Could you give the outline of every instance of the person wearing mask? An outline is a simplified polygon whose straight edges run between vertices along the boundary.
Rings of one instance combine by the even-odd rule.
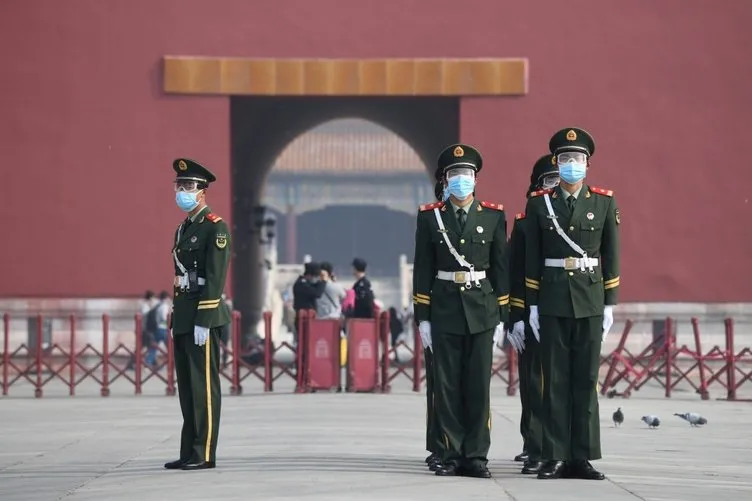
[[[321,280],[321,268],[318,262],[309,262],[304,264],[304,274],[299,276],[293,286],[293,307],[295,311],[294,345],[297,346],[299,338],[299,325],[300,311],[305,310],[316,310],[318,299],[322,296],[327,283]]]
[[[423,205],[418,210],[413,275],[413,297],[416,319],[423,344],[433,351],[434,362],[436,414],[444,442],[441,467],[434,472],[441,477],[461,475],[480,478],[491,478],[487,465],[487,456],[490,445],[490,382],[494,344],[503,342],[503,325],[508,317],[509,294],[506,220],[502,205],[475,200],[476,175],[482,170],[482,157],[477,150],[467,145],[455,144],[444,150],[437,161],[446,201]]]
[[[206,193],[210,184],[217,180],[213,173],[197,162],[186,158],[174,160],[176,204],[188,215],[176,230],[172,255],[175,266],[173,313],[171,317],[175,366],[183,421],[179,459],[165,464],[166,469],[199,470],[215,468],[216,462],[216,451],[221,409],[221,393],[219,371],[219,350],[221,327],[231,323],[230,310],[221,298],[225,285],[231,254],[231,238],[228,225],[222,218],[213,213],[206,203]]]
[[[602,480],[606,477],[591,465],[590,460],[601,459],[600,431],[597,386],[601,346],[613,323],[613,309],[617,302],[619,282],[619,210],[612,191],[587,185],[585,179],[595,147],[592,136],[585,130],[575,127],[559,130],[549,141],[549,150],[556,157],[560,178],[559,187],[533,192],[526,205],[525,268],[526,302],[529,306],[529,323],[535,337],[539,341],[543,383],[542,412],[545,417],[541,459],[543,463],[538,473],[538,479],[573,478]]]
[[[353,271],[353,275],[356,280],[353,287],[355,297],[352,318],[374,318],[374,294],[369,280],[366,276],[366,269],[367,265],[366,261],[360,258],[355,258],[352,263]]]
[[[525,212],[516,215],[510,238],[510,322],[512,328],[508,335],[509,343],[520,353],[518,368],[519,391],[522,409],[520,423],[520,430],[523,440],[523,451],[513,459],[524,462],[521,474],[537,474],[540,466],[542,434],[541,395],[541,364],[538,345],[527,322],[530,313],[525,304]],[[526,193],[527,198],[537,190],[555,188],[559,182],[558,168],[553,155],[548,154],[541,157],[534,165],[530,179],[530,185]]]

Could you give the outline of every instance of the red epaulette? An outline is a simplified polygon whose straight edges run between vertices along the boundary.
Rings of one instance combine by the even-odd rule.
[[[503,211],[503,204],[496,204],[484,201],[481,201],[480,204],[482,207],[496,210],[501,211]]]
[[[554,192],[554,189],[546,189],[542,190],[536,191],[530,193],[530,197],[535,197],[547,194]]]
[[[440,202],[428,203],[430,204],[424,204],[419,207],[419,211],[423,212],[424,211],[432,210],[435,208],[441,208],[446,204],[442,201],[438,201]]]
[[[611,190],[590,186],[589,188],[591,192],[610,197],[614,196],[613,195],[613,191]]]
[[[216,223],[222,220],[222,218],[213,213],[209,213],[206,215],[206,219],[213,223]]]
[[[522,212],[515,215],[515,220],[520,220],[525,218],[525,214],[526,213]]]

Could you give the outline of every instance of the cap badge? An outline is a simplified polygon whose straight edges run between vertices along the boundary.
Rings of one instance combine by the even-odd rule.
[[[460,157],[464,156],[464,150],[461,146],[457,146],[454,150],[453,153],[454,157]]]
[[[577,135],[575,131],[573,130],[569,130],[566,135],[566,139],[569,141],[574,141],[577,139]]]
[[[179,170],[184,171],[188,170],[187,169],[187,165],[185,161],[184,160],[180,160],[178,163],[178,166]]]

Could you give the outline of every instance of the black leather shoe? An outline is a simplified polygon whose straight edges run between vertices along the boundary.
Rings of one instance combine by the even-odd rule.
[[[430,454],[430,455],[425,458],[425,463],[428,464],[440,460],[439,456],[437,454],[433,453]]]
[[[522,474],[526,474],[528,475],[533,474],[537,474],[541,468],[542,464],[541,462],[532,460],[525,461],[525,463],[521,471]]]
[[[568,464],[566,475],[566,478],[582,479],[589,480],[604,480],[606,475],[594,469],[592,465],[587,460],[581,460],[579,461],[573,461]]]
[[[434,471],[434,472],[443,467],[443,464],[441,460],[435,460],[428,464],[428,467],[430,471]]]
[[[485,464],[479,463],[472,463],[461,470],[460,474],[465,477],[482,478],[491,478],[491,475]]]
[[[524,450],[519,454],[520,455],[515,456],[514,461],[517,462],[524,462],[528,461],[529,457],[528,451]]]
[[[215,468],[215,461],[201,461],[199,462],[193,462],[185,464],[181,469],[183,470],[190,471],[196,470],[211,469]]]
[[[564,476],[566,469],[566,464],[562,461],[546,461],[540,468],[538,472],[537,479],[556,479],[561,478]]]
[[[177,459],[179,460],[172,461],[164,464],[164,468],[167,469],[181,469],[182,467],[190,462],[190,459]]]
[[[456,476],[460,475],[459,467],[453,463],[449,463],[447,464],[443,464],[436,469],[435,475],[440,476]]]

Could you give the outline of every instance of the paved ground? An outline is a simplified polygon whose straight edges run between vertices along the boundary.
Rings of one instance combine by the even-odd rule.
[[[522,445],[518,433],[519,399],[505,396],[500,385],[494,388],[493,441],[489,463],[494,479],[438,478],[429,473],[423,462],[425,406],[424,396],[401,391],[388,395],[315,394],[305,395],[279,394],[224,397],[217,470],[188,472],[162,470],[163,463],[176,457],[179,429],[178,399],[153,395],[71,398],[47,393],[44,398],[10,397],[0,400],[0,501],[226,500],[232,499],[295,500],[494,500],[617,501],[634,499],[680,501],[752,498],[752,463],[751,404],[700,400],[693,394],[666,400],[656,391],[644,390],[630,399],[602,399],[602,435],[605,458],[595,464],[609,476],[605,482],[567,480],[541,481],[518,474],[519,465],[510,460]],[[671,414],[686,411],[701,412],[710,423],[697,430]],[[648,412],[661,416],[662,428],[650,431],[638,418]],[[623,406],[627,422],[619,429],[613,428],[609,418],[617,405]]]

